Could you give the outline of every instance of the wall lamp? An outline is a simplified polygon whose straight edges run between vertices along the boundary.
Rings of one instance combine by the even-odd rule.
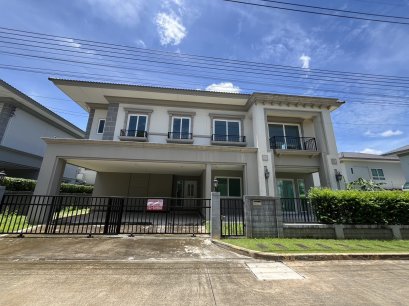
[[[270,176],[270,172],[269,172],[267,167],[265,165],[264,169],[264,173],[265,179],[268,179]]]
[[[218,180],[215,178],[213,181],[214,192],[217,192],[218,186]]]
[[[336,181],[338,182],[342,181],[343,177],[343,175],[337,170],[335,174]]]

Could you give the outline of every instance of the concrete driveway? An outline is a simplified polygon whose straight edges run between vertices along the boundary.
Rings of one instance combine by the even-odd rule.
[[[149,237],[81,238],[53,237],[51,238],[0,238],[0,305],[202,305],[407,305],[409,298],[409,261],[346,261],[316,262],[286,262],[283,266],[293,269],[301,278],[294,280],[259,281],[248,267],[262,262],[238,255],[217,247],[204,238],[176,237]]]

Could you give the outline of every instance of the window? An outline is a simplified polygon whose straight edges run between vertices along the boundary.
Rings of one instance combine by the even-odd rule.
[[[300,132],[299,125],[283,124],[269,124],[269,135],[272,142],[273,149],[290,149],[301,150],[302,148],[300,140]]]
[[[241,130],[240,121],[236,120],[214,120],[213,125],[213,129],[214,133],[213,138],[214,141],[219,141],[240,142],[241,140]]]
[[[104,130],[105,123],[105,119],[100,119],[98,124],[97,133],[99,134],[103,134]]]
[[[128,125],[126,133],[126,136],[137,137],[146,137],[147,119],[147,115],[140,115],[130,114],[128,117]]]
[[[385,180],[385,178],[384,173],[382,169],[371,169],[372,177],[375,180]]]
[[[215,177],[218,181],[218,191],[220,192],[220,196],[225,197],[241,197],[241,178],[229,177]]]
[[[191,139],[191,132],[190,134],[191,126],[191,118],[189,117],[172,117],[172,125],[171,134],[169,138],[176,139]]]

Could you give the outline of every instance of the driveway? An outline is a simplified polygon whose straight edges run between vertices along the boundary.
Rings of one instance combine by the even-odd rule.
[[[170,305],[308,305],[406,305],[409,298],[409,261],[342,261],[320,262],[287,262],[280,268],[293,269],[300,279],[286,280],[260,281],[248,267],[266,264],[213,246],[207,238],[174,237],[150,237],[80,238],[57,237],[49,238],[0,238],[0,305]]]

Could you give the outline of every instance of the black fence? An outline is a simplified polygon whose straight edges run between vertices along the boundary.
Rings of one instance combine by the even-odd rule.
[[[305,198],[281,198],[281,202],[283,214],[283,223],[318,223],[316,216],[310,201]]]
[[[182,132],[168,132],[168,139],[184,139],[188,140],[193,139],[193,135],[192,133]]]
[[[274,136],[270,138],[270,148],[273,149],[283,149],[288,150],[286,149],[295,150],[306,150],[317,151],[316,139],[312,137],[295,137],[285,136],[287,137],[281,136]]]
[[[147,138],[148,136],[148,135],[147,131],[143,130],[128,130],[122,129],[120,132],[120,136],[135,137]]]
[[[244,143],[246,142],[246,138],[245,136],[235,135],[226,135],[216,134],[212,134],[212,141],[218,142],[216,141],[227,142],[240,142]]]
[[[242,199],[225,199],[221,198],[220,205],[221,213],[220,211],[221,221],[221,234],[223,237],[232,236],[245,236],[244,203]]]
[[[0,234],[12,233],[29,234],[69,234],[94,235],[103,234],[107,235],[126,234],[210,234],[210,199],[142,198],[71,196],[46,196],[5,194],[0,205]]]

